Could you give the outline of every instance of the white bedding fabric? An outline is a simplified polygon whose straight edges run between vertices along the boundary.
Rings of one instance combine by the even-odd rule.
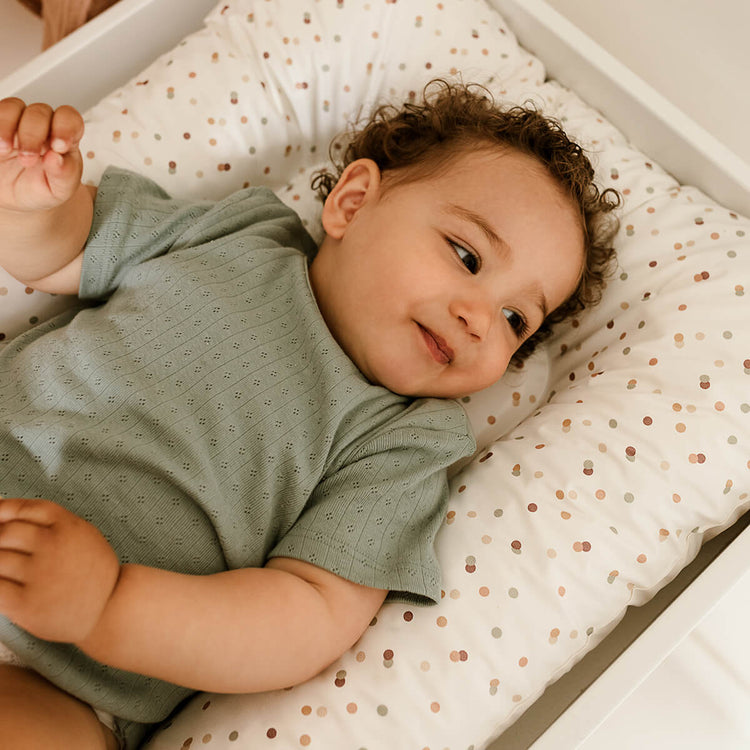
[[[205,27],[87,114],[86,175],[93,182],[109,162],[144,172],[176,194],[215,198],[247,183],[271,185],[319,233],[318,208],[307,187],[311,169],[325,157],[328,142],[362,106],[417,91],[432,77],[456,74],[487,85],[501,100],[524,101],[530,97],[564,124],[594,154],[600,183],[620,188],[626,199],[617,243],[620,262],[601,306],[573,320],[523,374],[513,374],[466,404],[485,449],[454,478],[450,508],[437,542],[446,593],[440,606],[422,609],[387,604],[359,643],[320,676],[292,690],[254,696],[199,696],[149,743],[149,750],[173,750],[210,743],[210,747],[439,748],[479,748],[496,736],[615,625],[628,605],[645,602],[692,558],[705,536],[732,522],[749,504],[750,347],[747,333],[750,223],[694,189],[680,185],[572,93],[546,80],[543,63],[520,48],[503,19],[482,0],[299,3],[294,0],[228,0],[211,12]],[[0,278],[0,332],[8,338],[61,303]]]

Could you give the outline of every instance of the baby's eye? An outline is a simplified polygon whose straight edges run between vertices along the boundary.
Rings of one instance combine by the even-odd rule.
[[[528,325],[525,319],[520,314],[513,310],[507,308],[503,308],[503,313],[518,338],[523,338],[528,331]]]
[[[461,261],[472,274],[476,274],[479,270],[480,266],[480,259],[478,255],[462,246],[454,242],[449,240],[449,243],[456,253]]]

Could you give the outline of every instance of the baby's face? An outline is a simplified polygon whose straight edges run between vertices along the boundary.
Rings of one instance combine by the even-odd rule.
[[[503,375],[515,350],[539,327],[546,315],[560,305],[575,291],[583,264],[583,234],[574,204],[533,158],[513,151],[501,152],[484,150],[457,155],[448,168],[434,177],[390,185],[388,172],[382,177],[372,162],[365,160],[351,164],[326,202],[323,219],[327,235],[311,268],[311,282],[322,313],[336,340],[370,381],[407,396],[459,397],[487,387]]]

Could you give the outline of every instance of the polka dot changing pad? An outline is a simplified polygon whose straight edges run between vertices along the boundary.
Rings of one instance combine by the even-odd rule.
[[[525,367],[465,403],[483,449],[453,477],[451,502],[437,544],[444,575],[442,603],[428,609],[386,604],[359,643],[320,676],[294,689],[253,696],[199,695],[148,743],[149,750],[181,750],[188,747],[235,748],[480,748],[497,735],[614,627],[628,605],[644,603],[694,556],[702,541],[733,522],[750,504],[750,343],[747,336],[750,223],[689,186],[681,186],[575,94],[546,79],[542,62],[519,47],[509,26],[484,0],[297,2],[293,0],[226,0],[211,12],[204,27],[87,113],[86,178],[94,183],[109,162],[145,173],[177,196],[218,197],[250,183],[268,185],[301,214],[312,234],[320,236],[319,209],[309,189],[310,174],[325,160],[331,138],[375,102],[412,96],[432,77],[457,75],[486,85],[500,100],[533,101],[560,120],[594,157],[600,185],[619,188],[625,198],[617,244],[620,262],[600,305],[563,326],[558,336]],[[28,290],[3,275],[0,279],[0,337],[7,339],[68,303]]]

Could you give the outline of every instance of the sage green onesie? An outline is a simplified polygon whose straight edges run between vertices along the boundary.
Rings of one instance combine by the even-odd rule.
[[[443,518],[447,494],[446,467],[475,450],[464,410],[452,400],[407,399],[369,383],[332,338],[315,303],[306,270],[316,248],[297,216],[266,189],[246,189],[218,203],[189,204],[171,199],[152,182],[121,170],[109,170],[101,181],[83,266],[80,296],[97,304],[41,325],[7,344],[0,355],[0,496],[51,498],[98,526],[122,560],[196,575],[263,564],[271,556],[302,559],[358,583],[391,590],[390,597],[427,602],[440,597],[440,574],[432,543]],[[39,641],[0,616],[0,640],[42,675],[83,700],[118,717],[120,734],[134,747],[146,724],[163,720],[191,691],[102,665],[69,645]]]

